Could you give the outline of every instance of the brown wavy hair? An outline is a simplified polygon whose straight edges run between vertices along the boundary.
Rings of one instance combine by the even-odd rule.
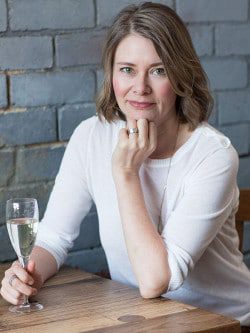
[[[182,123],[188,123],[191,130],[195,129],[199,123],[208,119],[213,106],[213,100],[209,90],[207,77],[203,69],[193,46],[191,38],[185,25],[178,15],[168,6],[156,3],[146,2],[139,5],[130,5],[124,8],[115,18],[109,30],[104,44],[102,62],[104,73],[104,79],[102,87],[96,100],[97,112],[100,119],[104,118],[109,122],[119,119],[125,120],[125,117],[120,110],[116,100],[112,84],[113,66],[116,49],[120,42],[128,35],[134,33],[151,40],[157,52],[163,63],[170,81],[173,89],[177,96],[176,101],[176,110]]]

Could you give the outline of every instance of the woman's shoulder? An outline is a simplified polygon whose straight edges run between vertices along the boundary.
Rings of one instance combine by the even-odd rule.
[[[189,156],[187,153],[185,163],[186,161],[187,170],[186,174],[189,176],[186,180],[186,185],[191,185],[197,181],[210,181],[213,177],[217,179],[216,181],[225,178],[236,179],[239,163],[239,158],[237,152],[231,143],[230,139],[222,133],[207,123],[203,123],[196,128],[195,133],[196,140],[193,143],[189,150]]]
[[[203,122],[198,128],[198,130],[200,134],[199,140],[202,146],[207,147],[207,150],[211,149],[211,151],[220,149],[222,150],[233,151],[237,152],[236,151],[232,144],[230,139],[224,134],[220,131],[211,125],[206,122]]]
[[[220,131],[212,126],[206,122],[204,122],[199,126],[198,130],[200,134],[198,140],[200,148],[200,152],[208,157],[214,156],[217,161],[219,158],[223,159],[225,163],[230,161],[230,163],[234,162],[238,165],[238,154],[236,150],[232,144],[230,139]]]
[[[75,128],[74,133],[74,134],[76,133],[79,135],[85,135],[87,132],[92,131],[97,127],[101,125],[101,123],[100,119],[96,116],[92,116],[80,122],[80,124]]]
[[[193,132],[189,138],[179,150],[176,155],[176,160],[180,160],[186,157],[190,160],[192,159],[193,163],[199,163],[205,159],[210,158],[213,156],[216,158],[220,157],[223,158],[227,155],[230,160],[232,158],[238,160],[238,155],[229,138],[221,132],[206,122],[202,122]]]
[[[76,127],[74,133],[76,133],[80,136],[84,136],[86,135],[91,136],[89,135],[94,134],[97,136],[102,136],[105,132],[109,133],[113,132],[117,132],[122,127],[122,123],[121,121],[111,122],[110,123],[104,119],[101,119],[97,116],[93,116],[83,121]]]
[[[101,119],[95,115],[91,117],[82,121],[75,129],[70,139],[70,145],[77,147],[82,151],[89,151],[89,149],[97,153],[101,149],[105,150],[105,146],[109,150],[114,144],[117,140],[119,129],[123,127],[124,125],[122,121],[118,121],[109,123],[105,119]]]
[[[203,136],[204,136],[205,140],[209,140],[208,141],[224,148],[228,148],[232,145],[230,139],[225,135],[217,129],[211,125],[206,122],[203,122],[200,126],[200,131]]]

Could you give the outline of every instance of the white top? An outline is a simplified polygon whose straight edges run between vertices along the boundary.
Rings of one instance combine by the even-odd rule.
[[[250,325],[250,272],[243,262],[243,257],[238,248],[239,241],[234,216],[237,209],[239,193],[236,182],[238,166],[238,156],[229,139],[206,123],[202,123],[192,134],[188,140],[173,156],[167,184],[166,181],[169,159],[153,160],[148,158],[139,170],[145,200],[152,222],[157,225],[164,186],[167,185],[161,214],[162,222],[162,237],[166,245],[171,275],[168,291],[164,296],[237,318],[245,325]],[[117,200],[111,169],[111,156],[117,142],[119,129],[126,126],[124,121],[109,124],[105,121],[102,122],[95,116],[83,122],[77,127],[67,147],[43,220],[40,225],[36,244],[45,248],[54,256],[59,266],[63,263],[74,240],[78,236],[82,219],[89,211],[94,200],[98,211],[100,237],[107,259],[112,279],[134,286],[138,285],[129,260],[122,229]]]

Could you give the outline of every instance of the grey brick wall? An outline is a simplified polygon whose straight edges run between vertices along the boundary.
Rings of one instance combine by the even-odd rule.
[[[124,7],[129,4],[138,4],[142,2],[141,0],[115,0],[115,2],[111,0],[96,0],[97,14],[97,25],[103,26],[107,26],[109,25],[111,21],[113,16],[114,16]],[[165,4],[172,7],[174,6],[174,0],[157,0],[159,1],[154,1],[152,2],[157,2]]]
[[[65,147],[75,127],[83,120],[95,114],[94,97],[101,84],[103,75],[100,66],[101,49],[104,35],[112,17],[124,6],[131,3],[139,3],[139,0],[0,0],[0,245],[0,261],[12,260],[15,256],[8,239],[4,222],[5,201],[10,197],[23,196],[33,196],[38,198],[41,216],[43,215]],[[190,32],[197,52],[209,77],[215,100],[215,107],[210,123],[230,137],[240,156],[239,181],[240,187],[250,187],[250,0],[162,0],[158,2],[172,6],[184,20]],[[95,207],[93,207],[81,227],[81,232],[66,262],[92,271],[100,270],[106,267],[105,256],[101,247],[98,232],[98,221]],[[250,266],[250,224],[247,224],[244,242],[245,259]]]
[[[5,0],[0,0],[0,31],[5,31],[7,28],[7,9]]]
[[[67,105],[62,107],[58,109],[58,120],[59,128],[58,126],[59,135],[59,139],[62,141],[69,140],[70,137],[76,127],[81,121],[86,119],[96,114],[95,105],[93,104],[87,104],[87,103],[83,105],[73,105],[71,106]]]
[[[0,177],[0,186],[7,186],[10,180],[14,173],[14,153],[13,149],[1,149],[0,152],[0,172],[1,170]]]
[[[56,125],[56,112],[55,108],[37,108],[35,109],[29,109],[15,110],[10,112],[0,113],[0,146],[3,145],[23,145],[39,143],[46,142],[52,142],[57,140]]]
[[[0,107],[6,107],[7,105],[7,97],[6,80],[6,76],[1,74],[0,75]]]
[[[177,10],[178,14],[187,22],[217,22],[219,23],[224,21],[231,22],[239,22],[246,21],[248,17],[248,0],[241,0],[238,2],[235,0],[180,0],[176,0]]]
[[[202,62],[205,70],[207,74],[210,79],[211,88],[214,90],[224,90],[245,88],[247,84],[248,79],[247,74],[248,74],[247,69],[247,62],[243,60],[233,59],[210,59]]]
[[[27,107],[58,104],[60,105],[68,103],[78,103],[93,100],[95,87],[95,77],[93,72],[88,70],[68,71],[58,71],[46,73],[33,73],[12,75],[10,79],[11,93],[11,101],[13,106],[22,106]]]
[[[52,67],[53,60],[52,57],[52,41],[51,37],[10,37],[4,38],[3,36],[0,40],[0,57],[1,61],[0,66],[0,70],[13,69],[25,69],[48,68]]]
[[[100,62],[101,58],[101,54],[102,44],[104,36],[103,32],[95,32],[97,33],[89,32],[84,32],[86,33],[69,34],[57,37],[55,43],[56,41],[56,60],[57,64],[61,67],[81,65],[95,64]]]
[[[92,0],[49,0],[9,0],[10,24],[11,30],[15,31],[30,30],[28,31],[47,29],[78,29],[90,27],[94,27],[95,21],[94,1]]]
[[[53,180],[54,179],[59,168],[62,157],[65,149],[61,146],[47,145],[42,147],[36,148],[38,147],[20,148],[17,154],[16,161],[17,169],[16,171],[17,183],[27,183],[39,181]]]

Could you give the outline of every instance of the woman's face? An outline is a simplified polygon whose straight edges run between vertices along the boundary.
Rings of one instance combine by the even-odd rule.
[[[120,109],[128,119],[146,119],[155,122],[156,126],[163,126],[171,118],[176,116],[175,103],[176,99],[176,95],[173,90],[170,81],[167,76],[164,66],[156,51],[152,42],[148,39],[136,34],[130,34],[121,41],[116,50],[113,69],[113,87],[116,99]]]

